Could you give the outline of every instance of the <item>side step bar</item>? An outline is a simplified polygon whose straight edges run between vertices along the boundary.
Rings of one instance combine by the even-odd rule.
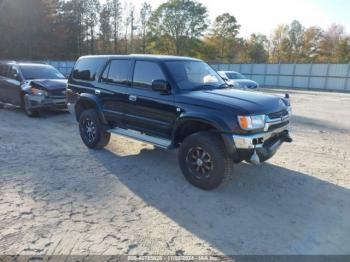
[[[122,136],[140,141],[151,144],[155,146],[167,149],[171,149],[171,140],[166,139],[157,137],[155,137],[143,134],[137,131],[119,128],[113,128],[106,131],[108,132]]]

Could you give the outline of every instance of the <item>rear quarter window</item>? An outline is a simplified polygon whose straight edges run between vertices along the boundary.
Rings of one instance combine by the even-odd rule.
[[[73,78],[78,80],[91,81],[95,81],[98,77],[97,75],[101,67],[105,64],[107,59],[105,58],[83,58],[79,60],[78,61],[73,69],[72,76]]]
[[[3,64],[1,65],[0,63],[0,77],[6,77],[8,76],[9,66]]]

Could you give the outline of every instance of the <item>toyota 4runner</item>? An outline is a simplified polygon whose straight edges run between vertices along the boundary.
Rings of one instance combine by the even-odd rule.
[[[69,79],[67,91],[68,101],[74,105],[76,118],[79,123],[79,129],[82,140],[88,148],[101,149],[109,143],[111,133],[146,142],[167,149],[179,148],[178,157],[182,172],[190,183],[202,189],[212,189],[218,186],[226,176],[230,174],[233,164],[244,160],[256,164],[263,162],[272,157],[283,142],[292,142],[289,132],[289,122],[291,110],[288,96],[281,97],[255,92],[231,89],[218,74],[206,63],[197,59],[182,57],[143,55],[128,55],[122,56],[113,55],[109,56],[84,56],[77,61]]]

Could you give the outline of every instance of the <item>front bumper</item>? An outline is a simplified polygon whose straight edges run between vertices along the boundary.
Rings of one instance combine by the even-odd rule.
[[[34,95],[28,94],[30,95],[26,95],[27,100],[31,109],[39,109],[54,108],[56,109],[67,108],[67,101],[66,97],[62,96],[63,97],[50,97],[39,95]]]
[[[250,149],[263,148],[266,141],[270,139],[283,133],[288,133],[289,135],[289,125],[282,127],[269,132],[265,132],[256,134],[248,135],[233,135],[233,138],[236,149]]]
[[[285,142],[292,142],[292,139],[290,135],[289,125],[288,125],[269,132],[265,132],[256,134],[248,135],[233,135],[233,139],[236,150],[236,153],[234,159],[237,162],[245,160],[250,162],[259,163],[268,159],[274,155],[281,145]],[[255,161],[252,160],[255,159]]]

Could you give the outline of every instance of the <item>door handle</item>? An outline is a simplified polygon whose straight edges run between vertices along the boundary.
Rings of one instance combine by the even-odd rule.
[[[137,97],[133,95],[130,95],[129,97],[129,101],[133,101],[133,102],[137,101]]]
[[[95,89],[95,93],[96,95],[100,95],[101,94],[101,90],[97,89]]]

